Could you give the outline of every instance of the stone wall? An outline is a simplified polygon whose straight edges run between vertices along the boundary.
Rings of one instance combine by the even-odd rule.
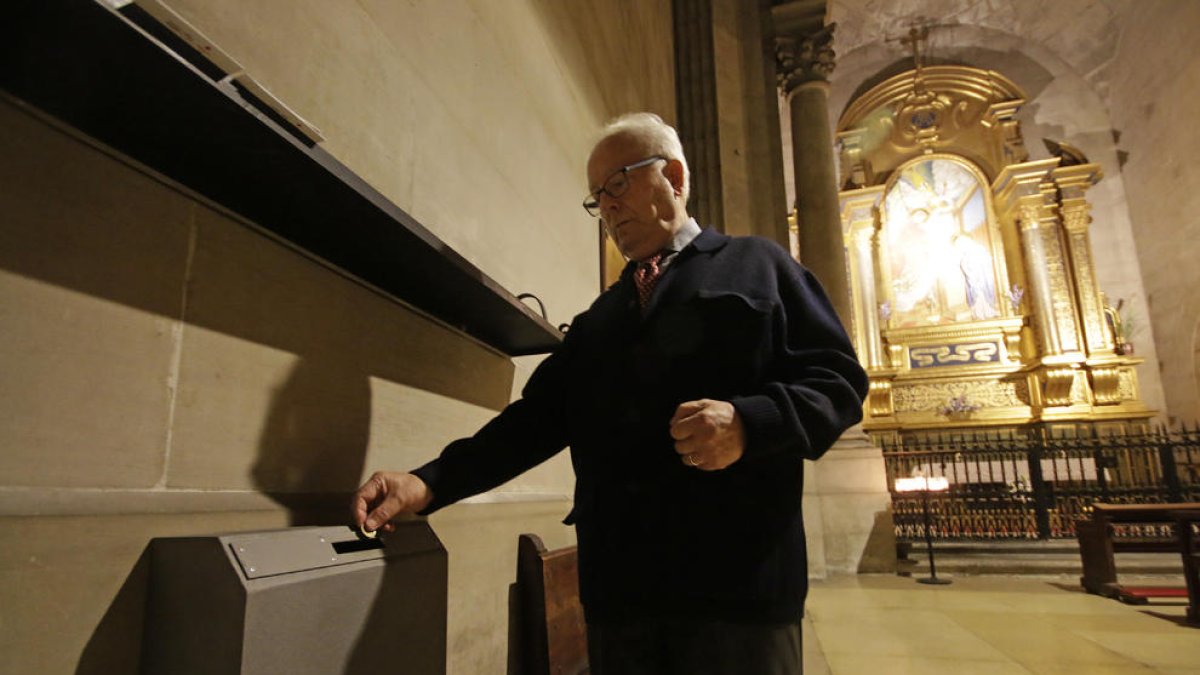
[[[434,456],[447,441],[472,432],[518,392],[538,358],[511,359],[257,231],[236,217],[11,101],[0,101],[0,321],[0,363],[0,608],[0,672],[133,672],[145,589],[144,547],[152,537],[220,533],[344,519],[344,494],[375,468],[408,468]],[[578,11],[547,2],[191,2],[170,3],[283,101],[323,130],[326,149],[512,293],[538,293],[556,325],[586,307],[598,289],[597,227],[578,206],[586,188],[583,165],[593,134],[603,120],[628,109],[650,109],[674,119],[669,3],[592,2]],[[507,587],[514,577],[516,535],[536,531],[553,547],[570,543],[574,533],[560,525],[573,485],[568,461],[559,457],[475,503],[452,507],[431,518],[450,555],[449,673],[505,673],[508,623]]]
[[[1106,99],[1124,163],[1121,171],[1126,188],[1136,247],[1146,289],[1146,302],[1131,307],[1139,326],[1134,333],[1135,346],[1140,354],[1146,326],[1152,326],[1158,362],[1150,364],[1160,371],[1170,421],[1192,424],[1200,420],[1200,324],[1200,267],[1195,263],[1200,250],[1200,167],[1200,141],[1195,114],[1200,104],[1200,61],[1182,47],[1200,26],[1200,3],[1154,0],[1120,5],[1122,31],[1107,72],[1108,90]]]

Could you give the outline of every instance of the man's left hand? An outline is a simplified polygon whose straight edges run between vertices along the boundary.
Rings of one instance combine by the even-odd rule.
[[[670,434],[675,441],[675,448],[684,464],[701,470],[712,471],[723,469],[738,461],[744,453],[745,439],[743,424],[736,410],[730,402],[702,399],[680,404],[670,422]]]

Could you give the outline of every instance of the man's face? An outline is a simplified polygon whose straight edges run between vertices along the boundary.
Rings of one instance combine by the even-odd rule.
[[[628,172],[628,189],[617,198],[601,191],[598,199],[601,210],[601,219],[607,232],[623,255],[632,260],[642,260],[655,254],[666,246],[687,217],[682,205],[677,199],[682,169],[678,162],[663,160]],[[653,155],[642,143],[628,136],[618,135],[606,139],[596,146],[588,161],[587,172],[590,191],[596,191],[624,167],[634,164]]]

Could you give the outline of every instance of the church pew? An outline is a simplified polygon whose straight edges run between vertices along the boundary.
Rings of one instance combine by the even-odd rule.
[[[1128,552],[1176,553],[1182,556],[1186,572],[1189,564],[1195,565],[1194,559],[1189,558],[1188,547],[1195,547],[1194,537],[1184,519],[1190,517],[1200,517],[1200,503],[1148,504],[1115,504],[1095,503],[1091,519],[1075,523],[1083,570],[1081,584],[1088,592],[1132,602],[1144,602],[1147,597],[1183,597],[1185,589],[1127,589],[1118,584],[1115,553]],[[1152,536],[1133,539],[1118,539],[1113,536],[1113,525],[1170,525],[1174,531],[1171,536]],[[1189,591],[1196,581],[1189,579]],[[1190,606],[1196,607],[1194,595]]]
[[[1182,552],[1188,598],[1188,605],[1187,616],[1190,623],[1200,625],[1200,543],[1192,536],[1184,536],[1182,542]],[[1183,510],[1175,513],[1177,527],[1176,531],[1190,535],[1193,529],[1200,525],[1200,512]]]
[[[521,646],[522,653],[520,661],[523,675],[585,675],[588,671],[586,626],[579,598],[577,548],[573,546],[548,551],[539,536],[521,533],[518,543],[517,589],[520,600]]]

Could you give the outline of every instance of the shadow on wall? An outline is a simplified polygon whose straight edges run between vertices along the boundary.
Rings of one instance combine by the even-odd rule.
[[[873,524],[860,557],[857,573],[895,573],[898,568],[896,540],[894,523],[890,507],[882,511],[877,511],[874,516]]]
[[[299,361],[281,387],[275,392],[259,444],[259,454],[251,472],[256,488],[287,509],[292,526],[346,524],[349,520],[348,509],[349,495],[357,488],[363,473],[370,432],[371,392],[367,374],[349,371],[345,363],[333,363],[306,358]]]
[[[259,445],[259,455],[252,471],[255,485],[288,511],[290,525],[344,524],[348,522],[348,494],[356,488],[362,474],[369,437],[371,394],[366,374],[349,372],[343,365],[302,358],[275,394]],[[150,576],[148,546],[139,558],[85,646],[75,675],[105,675],[138,672]]]
[[[365,374],[460,401],[499,410],[509,402],[514,366],[509,358],[477,345],[473,340],[328,269],[245,227],[235,218],[207,206],[52,125],[37,114],[0,99],[0,201],[6,217],[0,231],[0,277],[8,273],[142,311],[172,321],[298,355],[319,355]],[[37,329],[57,329],[64,319],[53,313],[47,318],[34,314]],[[414,350],[434,356],[426,360],[394,357]],[[4,299],[24,300],[24,286],[15,286]],[[82,302],[84,309],[104,305]],[[345,382],[345,373],[338,373],[336,382]],[[101,337],[111,327],[100,324]]]
[[[150,552],[148,546],[142,553],[82,651],[76,670],[76,675],[110,675],[118,673],[138,673],[140,666],[140,650],[148,589]]]

